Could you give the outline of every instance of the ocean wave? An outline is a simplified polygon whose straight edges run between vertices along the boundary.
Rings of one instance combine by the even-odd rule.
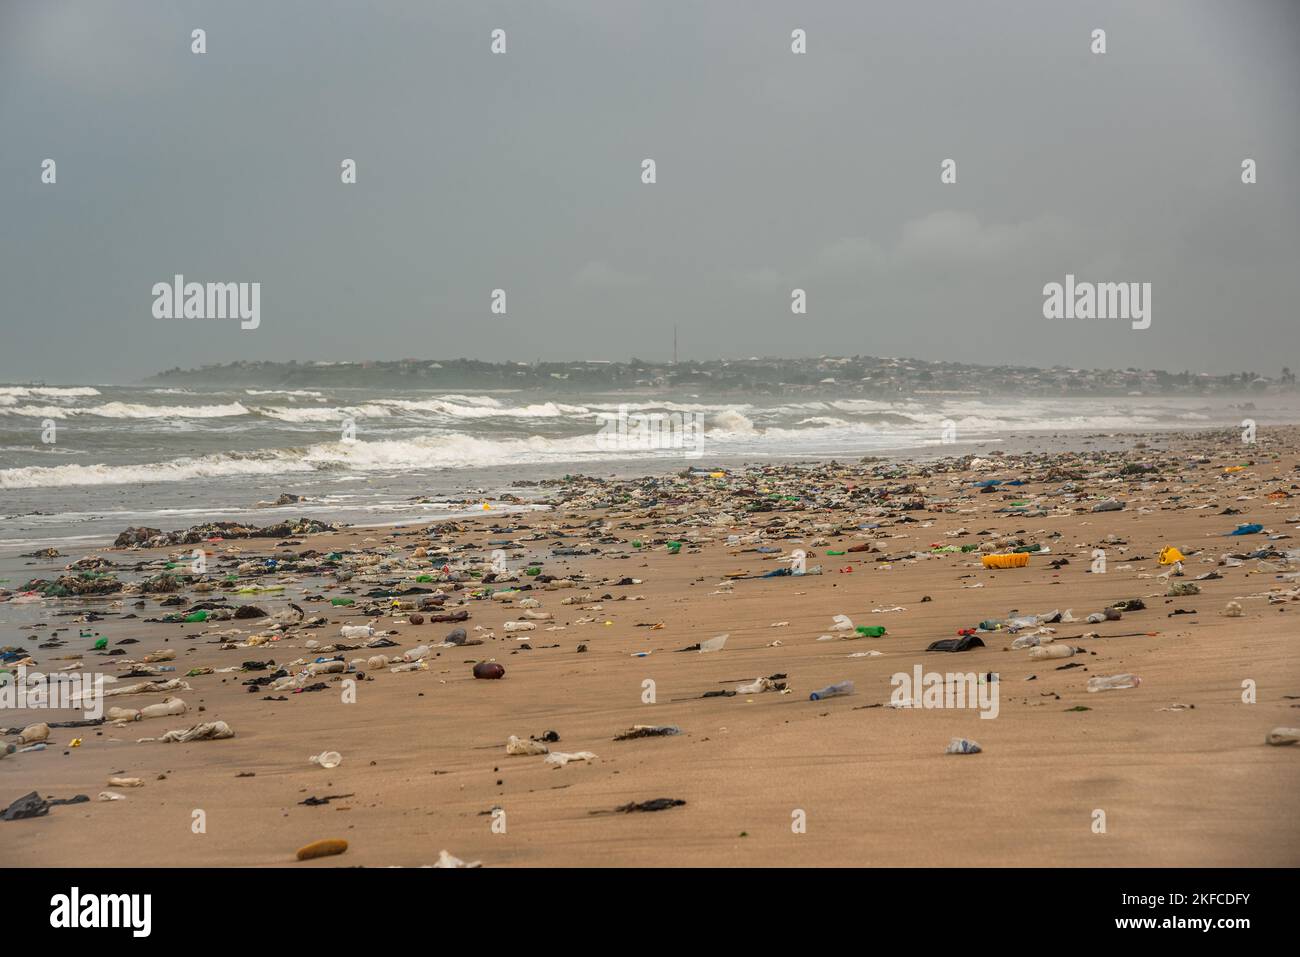
[[[50,406],[0,406],[0,415],[11,415],[21,417],[65,419],[70,417],[87,415],[104,418],[123,419],[184,418],[214,418],[247,415],[251,411],[238,402],[219,405],[189,406],[154,406],[136,403],[110,402],[101,405],[81,408]]]
[[[513,418],[558,418],[590,415],[591,410],[585,406],[564,404],[551,401],[523,406],[502,406],[498,401],[490,405],[477,403],[465,404],[443,398],[425,400],[395,399],[378,399],[374,403],[406,413],[430,413],[456,419],[471,419],[504,417]]]
[[[0,390],[0,395],[4,395],[25,398],[38,396],[47,397],[77,397],[96,396],[101,394],[99,390],[92,387],[50,387],[2,386]]]
[[[301,398],[324,399],[324,394],[316,391],[306,390],[245,389],[245,394],[252,396],[273,395],[282,395],[294,398]]]
[[[610,446],[608,436],[596,429],[586,434],[564,438],[531,437],[498,439],[477,438],[460,434],[431,435],[408,439],[317,443],[305,448],[271,449],[245,453],[220,453],[147,464],[38,466],[0,470],[0,489],[12,489],[186,481],[194,479],[327,471],[349,472],[402,471],[594,460],[609,461],[624,459],[683,456],[682,448],[650,449]],[[716,430],[707,434],[719,441],[728,441],[730,433]]]
[[[371,418],[386,417],[392,414],[388,408],[374,403],[368,403],[359,406],[302,408],[282,407],[255,407],[254,411],[263,416],[291,423],[310,423],[339,422],[348,418]]]
[[[289,472],[309,472],[317,470],[312,465],[278,450],[266,453],[221,453],[192,458],[179,458],[165,462],[134,465],[73,465],[0,469],[0,489],[53,488],[75,486],[94,486],[183,481],[204,478],[283,474]]]

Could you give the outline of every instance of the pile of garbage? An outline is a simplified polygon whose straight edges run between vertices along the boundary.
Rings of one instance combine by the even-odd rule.
[[[336,530],[335,526],[313,519],[299,517],[296,521],[285,521],[261,527],[233,522],[213,522],[197,525],[187,530],[180,530],[165,533],[158,529],[147,527],[130,527],[119,533],[114,542],[114,548],[148,548],[195,544],[217,540],[257,538],[282,538],[307,535]]]

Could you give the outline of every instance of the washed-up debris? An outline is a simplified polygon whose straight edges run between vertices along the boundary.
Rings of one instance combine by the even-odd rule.
[[[64,575],[52,580],[36,578],[26,582],[22,587],[23,591],[39,594],[47,598],[87,597],[91,596],[116,594],[122,590],[122,583],[113,575],[82,574],[80,575]]]
[[[518,738],[514,735],[510,735],[506,744],[506,754],[511,755],[542,755],[547,754],[549,750],[545,744],[535,740]]]
[[[9,821],[28,819],[47,815],[51,807],[62,805],[68,805],[89,802],[89,797],[85,795],[79,795],[66,799],[42,798],[37,791],[33,791],[12,802],[0,815],[0,820]]]
[[[312,519],[300,518],[295,521],[285,521],[262,527],[230,522],[211,522],[195,526],[190,529],[165,533],[158,529],[145,527],[129,527],[118,535],[114,543],[115,548],[145,547],[152,548],[202,543],[213,540],[301,536],[336,530],[333,526]]]
[[[655,812],[682,806],[687,803],[684,799],[659,798],[641,802],[632,802],[615,808],[613,813]]]
[[[19,745],[25,746],[46,741],[49,737],[51,728],[49,724],[43,722],[33,724],[23,728],[19,734]]]
[[[630,729],[615,736],[613,741],[620,741],[651,737],[675,736],[681,733],[680,727],[668,725],[636,725]]]
[[[324,839],[313,842],[298,849],[296,855],[297,861],[304,861],[324,857],[343,854],[348,848],[348,841],[341,839]]]
[[[994,554],[982,556],[981,562],[984,568],[993,569],[1024,568],[1029,564],[1029,553],[1010,553],[1008,554]]]
[[[353,793],[337,795],[328,795],[321,797],[311,796],[302,801],[298,802],[301,806],[319,806],[328,805],[332,800],[349,798],[356,795]]]
[[[1141,682],[1141,678],[1132,674],[1125,673],[1109,676],[1097,676],[1089,679],[1087,686],[1088,692],[1098,692],[1112,690],[1122,690],[1137,687]]]
[[[1030,649],[1029,657],[1036,660],[1045,659],[1059,659],[1073,656],[1078,650],[1074,647],[1066,644],[1055,642],[1041,644]]]
[[[179,729],[170,731],[156,739],[140,739],[146,741],[155,740],[166,743],[185,743],[202,740],[216,740],[232,738],[236,735],[226,722],[222,721],[202,723],[188,729]]]
[[[945,754],[953,754],[960,755],[981,753],[982,749],[978,743],[970,739],[958,737],[953,737],[945,749]]]
[[[1285,746],[1294,745],[1300,742],[1300,728],[1276,727],[1269,731],[1266,737],[1266,743],[1275,746]]]
[[[545,759],[545,763],[559,767],[563,767],[572,762],[589,762],[595,760],[597,756],[593,753],[588,751],[580,751],[578,752],[552,752],[547,755]]]
[[[927,647],[925,651],[950,652],[962,652],[985,646],[984,642],[978,637],[972,634],[966,634],[957,638],[936,640]]]
[[[467,862],[452,855],[446,849],[440,850],[438,861],[431,865],[432,868],[443,869],[470,868],[470,869],[481,868],[482,865],[480,861]]]
[[[810,700],[817,701],[828,698],[847,695],[851,695],[854,690],[854,684],[852,680],[847,680],[830,685],[814,691],[810,695]]]
[[[473,677],[477,679],[499,679],[504,677],[505,671],[503,666],[495,662],[479,662],[474,665],[472,671]]]
[[[1257,523],[1241,524],[1231,532],[1225,533],[1229,536],[1240,536],[1257,534],[1263,531],[1263,526]]]
[[[327,769],[332,769],[338,767],[341,763],[343,759],[341,754],[336,751],[324,751],[317,755],[309,756],[308,763]]]

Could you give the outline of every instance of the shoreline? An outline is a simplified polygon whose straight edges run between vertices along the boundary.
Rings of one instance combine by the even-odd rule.
[[[476,511],[471,505],[455,510],[472,490],[480,500],[527,493],[532,482],[525,475],[539,475],[545,480],[568,474],[609,476],[623,479],[658,478],[689,468],[714,465],[731,469],[763,464],[792,465],[880,459],[918,466],[966,454],[1021,453],[1041,448],[1064,452],[1080,447],[1121,450],[1139,442],[1191,441],[1200,437],[1213,438],[1238,432],[1231,426],[1211,426],[1195,429],[1176,427],[1105,433],[1081,429],[1076,432],[1012,433],[1006,437],[868,450],[866,455],[792,453],[786,457],[762,454],[703,456],[697,459],[670,455],[658,460],[623,459],[537,463],[522,465],[430,470],[431,480],[446,488],[431,502],[396,501],[348,506],[311,501],[280,507],[260,507],[254,503],[216,507],[194,506],[153,510],[129,509],[119,513],[126,524],[154,524],[170,514],[184,514],[208,520],[255,521],[304,516],[355,527],[377,528],[463,517]],[[71,547],[92,548],[112,541],[120,527],[89,535],[26,534],[10,539],[8,529],[0,525],[0,577],[14,569],[9,566],[18,549],[34,549],[65,544]],[[262,477],[265,489],[297,485],[311,475],[288,473],[282,476]],[[427,516],[393,517],[400,508],[430,509]],[[80,486],[35,490],[51,495],[76,494]],[[174,483],[158,483],[159,493],[174,491]],[[5,524],[34,516],[12,513]],[[412,482],[416,472],[395,476],[398,481]],[[1290,428],[1293,423],[1266,426],[1265,430]],[[389,476],[364,477],[367,485]],[[445,516],[435,512],[441,506],[452,506]],[[363,513],[358,521],[349,520],[352,512]],[[100,509],[88,514],[102,517],[106,510]],[[60,527],[65,532],[77,527],[71,524]],[[495,484],[488,478],[501,476]]]

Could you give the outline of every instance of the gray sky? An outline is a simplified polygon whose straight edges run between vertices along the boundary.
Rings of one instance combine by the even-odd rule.
[[[684,357],[871,353],[973,361],[1264,372],[1300,366],[1296,286],[1300,263],[1300,4],[1285,0],[1082,3],[867,0],[562,0],[346,3],[317,0],[0,0],[0,379],[63,382],[127,381],[165,368],[244,358],[670,358],[676,321]],[[151,286],[179,272],[196,281],[261,281],[261,327],[153,319]],[[1044,320],[1042,286],[1071,272],[1081,280],[1152,282],[1152,328],[1134,332],[1125,321]],[[790,314],[791,288],[808,290],[809,315]],[[492,288],[507,289],[508,316],[489,314]],[[507,55],[489,53],[491,29],[507,30]],[[1258,161],[1258,184],[1240,184],[1242,158]],[[358,184],[340,184],[342,159],[358,161]],[[939,183],[940,162],[957,160],[957,184]],[[190,31],[206,29],[208,53],[190,53]],[[57,160],[57,185],[39,182],[44,158]],[[656,159],[658,183],[641,184],[640,162]],[[789,52],[796,26],[808,33],[807,55]],[[1106,29],[1107,54],[1090,53],[1092,29]]]

